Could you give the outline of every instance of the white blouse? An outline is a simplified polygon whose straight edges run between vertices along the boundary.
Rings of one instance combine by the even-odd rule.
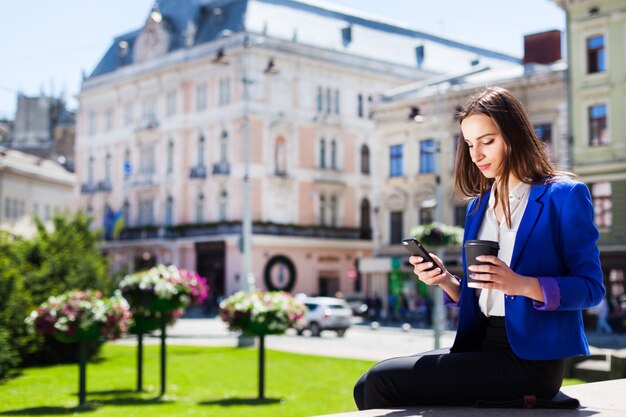
[[[516,235],[526,208],[531,187],[530,185],[522,182],[509,191],[509,201],[511,213],[512,226],[509,230],[505,218],[499,223],[496,217],[494,209],[495,203],[495,183],[490,196],[486,213],[478,233],[477,239],[484,240],[490,240],[498,242],[500,247],[498,257],[510,267],[510,264],[515,243]],[[504,292],[492,289],[476,289],[476,294],[479,298],[479,304],[481,312],[487,316],[505,316]]]

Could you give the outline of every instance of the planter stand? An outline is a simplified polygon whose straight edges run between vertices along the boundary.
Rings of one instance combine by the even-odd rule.
[[[258,399],[264,399],[264,387],[265,365],[265,352],[264,337],[262,334],[259,338],[259,351],[258,360],[259,364],[258,383]]]
[[[84,406],[86,401],[86,374],[87,352],[87,341],[80,341],[79,344],[79,406]]]
[[[143,345],[143,333],[138,333],[137,336],[137,391],[140,392],[143,390]]]
[[[164,395],[166,391],[166,330],[167,318],[165,314],[162,314],[161,317],[161,359],[161,389],[160,396]]]

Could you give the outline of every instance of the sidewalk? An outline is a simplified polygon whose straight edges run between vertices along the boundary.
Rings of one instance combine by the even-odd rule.
[[[433,349],[434,337],[432,329],[417,329],[413,328],[403,332],[402,323],[382,324],[376,331],[372,330],[369,323],[355,323],[344,338],[338,338],[333,334],[323,334],[322,338],[297,337],[290,332],[287,337],[279,336],[268,336],[266,346],[271,349],[284,350],[290,352],[359,359],[378,360],[405,354],[413,354]],[[175,325],[167,329],[168,344],[177,345],[222,346],[238,346],[238,333],[230,332],[220,318],[185,318],[177,321]],[[587,335],[592,353],[605,353],[626,348],[626,333],[616,333],[609,335],[588,331]],[[441,347],[450,346],[454,339],[455,331],[444,331],[441,340]],[[158,331],[152,336],[147,336],[144,343],[159,343]],[[115,343],[133,344],[137,341],[133,335]],[[397,344],[388,339],[398,340]]]

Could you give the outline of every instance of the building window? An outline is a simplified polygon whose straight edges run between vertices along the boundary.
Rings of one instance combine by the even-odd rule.
[[[435,220],[435,208],[433,207],[420,207],[419,214],[420,218],[419,219],[419,223],[423,225],[432,224]]]
[[[228,192],[224,189],[223,189],[220,194],[219,205],[219,220],[222,221],[228,220],[227,219],[228,196]]]
[[[93,156],[90,156],[88,160],[87,175],[87,184],[91,186],[94,184],[94,175],[95,161]]]
[[[168,173],[172,173],[173,171],[174,147],[174,143],[172,139],[170,139],[168,143],[168,146],[166,158],[166,172]]]
[[[106,184],[110,184],[111,182],[111,158],[112,158],[110,153],[107,153],[105,158],[104,173],[104,180]]]
[[[130,126],[133,122],[133,104],[132,102],[128,102],[125,106],[124,113],[124,120],[125,126]]]
[[[331,159],[330,164],[330,168],[335,170],[338,168],[337,163],[337,145],[335,140],[331,141],[330,157]]]
[[[588,107],[589,140],[589,146],[597,146],[609,144],[609,138],[607,130],[607,104],[601,104]]]
[[[326,114],[330,114],[331,112],[331,90],[332,89],[328,88],[326,90]]]
[[[140,159],[139,164],[139,172],[142,174],[153,174],[155,171],[155,149],[154,145],[149,145],[151,146],[146,146],[142,148],[139,154]]]
[[[400,244],[403,237],[404,230],[403,225],[403,212],[399,211],[390,212],[390,244],[393,245]]]
[[[362,231],[367,232],[371,229],[370,203],[368,199],[366,198],[361,200],[360,209],[360,227]]]
[[[366,144],[362,145],[360,155],[361,153],[361,173],[365,174],[369,174],[370,172],[370,155],[369,148]]]
[[[286,155],[286,141],[283,136],[279,136],[276,138],[275,149],[275,153],[274,157],[275,161],[275,174],[280,175],[286,175],[287,170],[286,169],[287,160]]]
[[[197,155],[196,166],[200,167],[204,166],[204,152],[205,140],[204,136],[201,135],[198,139],[197,146]]]
[[[143,198],[139,200],[138,213],[139,217],[138,222],[140,226],[153,225],[154,223],[154,201],[152,197],[148,198]]]
[[[225,105],[229,103],[230,101],[230,78],[228,77],[224,77],[220,79],[219,84],[219,104],[221,105]]]
[[[326,199],[324,195],[320,195],[319,198],[319,221],[320,225],[325,226],[326,224]]]
[[[338,206],[337,197],[333,195],[333,196],[330,197],[330,212],[331,216],[330,223],[331,226],[336,227],[338,224]]]
[[[156,96],[146,97],[143,101],[143,106],[142,115],[144,120],[151,121],[156,120]]]
[[[128,200],[125,200],[122,207],[122,214],[124,222],[125,227],[129,227],[131,225],[130,218],[130,204]]]
[[[394,145],[390,147],[390,177],[397,177],[403,175],[403,145]]]
[[[454,225],[460,227],[464,227],[466,218],[466,206],[455,206],[454,209]]]
[[[594,208],[595,222],[597,227],[601,229],[609,229],[612,225],[612,188],[610,182],[600,182],[591,184],[591,192]]]
[[[319,164],[320,168],[325,168],[326,166],[326,142],[324,138],[323,137],[320,141],[319,160]]]
[[[207,107],[207,93],[208,88],[206,83],[202,83],[196,86],[196,110],[199,111],[205,110]]]
[[[336,91],[335,89],[335,94],[334,99],[335,97],[334,104],[334,110],[335,114],[340,114],[340,93],[338,89]]]
[[[435,143],[433,139],[429,139],[420,141],[420,173],[435,173],[435,154],[436,150],[435,147]]]
[[[533,126],[536,134],[543,142],[546,146],[547,152],[548,150],[549,155],[553,155],[551,124],[539,124]]]
[[[358,94],[357,99],[357,115],[359,118],[363,118],[364,116],[363,96],[362,94]]]
[[[176,114],[176,103],[177,95],[176,91],[171,91],[167,93],[166,98],[166,115],[168,116],[172,116]]]
[[[92,111],[90,113],[89,111],[88,122],[88,134],[95,134],[96,132],[97,115],[96,112]]]
[[[114,113],[113,109],[109,108],[105,113],[105,131],[109,131],[112,130],[113,126]]]
[[[323,108],[323,94],[322,87],[320,86],[317,87],[316,104],[317,112],[320,113],[322,112]]]
[[[170,226],[173,225],[174,213],[174,201],[173,196],[169,195],[166,200],[165,211],[165,217],[164,222],[166,226]]]
[[[587,73],[591,74],[592,73],[603,72],[606,70],[605,51],[605,43],[603,35],[598,35],[587,38],[586,46],[587,50]]]
[[[226,163],[228,160],[228,151],[227,153],[228,147],[227,149],[228,143],[228,132],[225,130],[223,130],[221,135],[220,144],[220,161]]]
[[[198,223],[203,223],[204,219],[204,194],[201,193],[197,195],[196,205],[195,222]]]

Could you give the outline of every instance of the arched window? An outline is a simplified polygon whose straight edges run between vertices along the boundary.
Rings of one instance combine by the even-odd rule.
[[[196,204],[196,210],[195,217],[196,223],[203,223],[204,221],[204,200],[205,198],[203,193],[199,193],[197,197]]]
[[[286,141],[283,136],[279,136],[276,138],[275,149],[275,153],[274,157],[275,161],[275,173],[278,175],[285,175],[287,170],[286,169],[287,162],[286,157]]]
[[[324,138],[323,137],[320,141],[319,158],[319,164],[320,168],[325,168],[326,166],[326,142]]]
[[[322,226],[326,225],[326,199],[324,195],[320,195],[319,198],[319,221]]]
[[[366,144],[362,145],[360,153],[361,157],[361,173],[365,174],[369,174],[370,172],[370,153],[369,148]]]

